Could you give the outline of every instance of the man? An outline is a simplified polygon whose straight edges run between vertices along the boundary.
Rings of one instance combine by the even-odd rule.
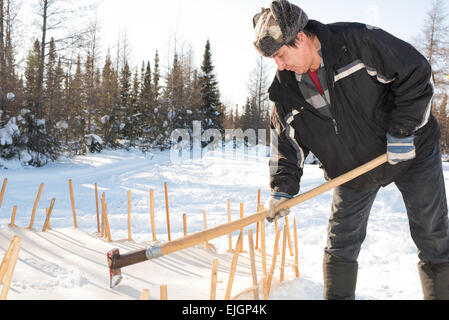
[[[412,238],[417,246],[420,261],[418,267],[425,299],[449,299],[449,230],[447,205],[439,144],[440,129],[431,112],[432,89],[430,64],[412,46],[380,29],[360,23],[338,23],[326,25],[308,18],[303,10],[285,0],[277,0],[253,18],[256,35],[255,46],[262,56],[273,58],[279,69],[269,91],[271,100],[275,103],[271,118],[272,140],[272,158],[270,162],[270,184],[272,195],[266,204],[270,221],[288,214],[288,209],[275,213],[275,207],[298,193],[305,159],[310,151],[320,160],[328,178],[335,178],[387,152],[388,163],[335,189],[323,264],[324,282],[324,298],[329,299],[355,299],[355,293],[358,267],[357,260],[366,232],[369,213],[379,188],[394,182],[402,194],[407,210]]]

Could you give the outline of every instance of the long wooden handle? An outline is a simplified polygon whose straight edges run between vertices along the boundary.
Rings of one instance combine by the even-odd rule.
[[[266,218],[268,213],[265,209],[255,214],[247,216],[238,220],[221,225],[192,234],[186,236],[182,238],[167,242],[160,245],[141,250],[137,252],[133,252],[118,256],[111,266],[112,269],[121,268],[133,264],[160,257],[180,250],[200,244],[204,242],[230,233],[236,230],[241,229]],[[366,173],[387,162],[387,153],[373,160],[312,190],[302,194],[296,197],[284,202],[277,207],[276,211],[283,209],[291,208],[299,204],[330,190]]]
[[[189,235],[179,239],[164,243],[161,245],[162,255],[164,255],[193,246],[201,243],[227,234],[239,229],[243,228],[267,217],[267,211],[264,210],[257,213],[232,222]],[[304,193],[296,197],[284,202],[277,207],[276,211],[283,209],[291,208],[299,204],[319,195],[356,178],[387,162],[387,154],[385,154],[365,164],[318,187],[310,191]]]

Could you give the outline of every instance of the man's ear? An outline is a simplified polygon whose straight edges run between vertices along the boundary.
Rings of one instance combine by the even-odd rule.
[[[302,42],[307,38],[306,34],[302,31],[300,31],[296,36],[296,42]]]

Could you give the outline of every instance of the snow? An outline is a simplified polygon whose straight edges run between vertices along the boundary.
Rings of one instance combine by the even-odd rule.
[[[94,134],[90,134],[86,135],[87,144],[89,145],[93,143],[94,142],[98,143],[99,144],[103,144],[103,140],[98,135]]]
[[[22,237],[22,247],[8,296],[11,300],[58,299],[85,299],[116,300],[139,299],[142,289],[150,288],[150,299],[159,299],[159,285],[168,284],[168,299],[208,300],[209,296],[212,259],[219,259],[217,298],[224,299],[233,254],[227,253],[229,237],[225,236],[210,241],[214,248],[206,249],[201,245],[173,253],[158,259],[123,268],[124,280],[116,288],[110,289],[105,252],[118,247],[122,253],[143,248],[151,243],[152,235],[149,214],[149,189],[154,189],[156,230],[158,241],[168,241],[165,206],[164,181],[168,186],[171,238],[176,239],[183,236],[182,214],[187,214],[187,226],[189,234],[203,230],[203,210],[207,210],[207,227],[213,227],[227,222],[227,199],[231,199],[232,221],[239,218],[240,202],[244,203],[245,216],[256,212],[257,190],[261,189],[262,204],[269,195],[268,180],[268,159],[263,152],[236,153],[231,158],[219,152],[210,152],[201,159],[173,163],[170,159],[170,152],[153,151],[151,159],[134,149],[114,151],[105,150],[101,153],[60,160],[41,168],[18,167],[0,171],[0,183],[9,178],[0,212],[0,258],[4,255],[13,235]],[[380,191],[372,209],[367,235],[359,259],[359,274],[357,288],[357,299],[423,299],[417,268],[417,250],[410,236],[407,217],[400,193],[393,184]],[[296,217],[299,246],[299,264],[300,278],[296,278],[291,267],[293,260],[288,251],[284,282],[279,284],[279,267],[274,275],[270,299],[295,300],[321,300],[323,291],[322,268],[323,249],[326,245],[327,226],[332,196],[329,191],[292,209],[289,219],[291,236],[293,236],[293,217]],[[253,299],[249,253],[245,252],[240,255],[231,296],[238,299]],[[113,244],[98,237],[94,186],[97,181],[99,196],[105,192]],[[300,190],[307,191],[325,182],[322,171],[315,165],[306,165]],[[266,223],[267,267],[271,266],[274,237],[274,225]],[[128,238],[127,223],[127,190],[132,190],[132,242],[124,241]],[[51,219],[52,230],[45,233],[41,232],[45,217],[45,208],[49,206],[53,196],[56,200]],[[40,183],[45,183],[35,217],[33,231],[27,229],[35,199]],[[73,180],[78,229],[74,229],[68,182],[69,178]],[[8,229],[14,204],[18,206],[15,223],[18,227]],[[259,280],[261,276],[261,252],[256,250],[257,271]],[[444,163],[445,180],[449,180],[449,165]],[[244,250],[248,252],[248,239],[245,231]],[[237,231],[232,234],[233,247],[238,237]],[[256,226],[251,226],[255,235]]]
[[[68,129],[69,125],[68,125],[67,121],[63,120],[61,120],[57,122],[56,127],[56,128],[61,129]]]
[[[8,122],[5,127],[1,128],[0,129],[0,145],[3,146],[7,145],[11,145],[13,141],[13,137],[16,133],[16,135],[20,135],[20,132],[16,123],[16,119],[17,118],[13,117]]]

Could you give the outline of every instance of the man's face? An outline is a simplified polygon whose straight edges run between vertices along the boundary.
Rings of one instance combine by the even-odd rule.
[[[272,57],[276,63],[279,70],[281,71],[285,70],[292,71],[298,74],[302,74],[308,72],[311,68],[313,59],[311,43],[309,39],[303,33],[299,33],[296,42],[297,48],[293,47],[289,47],[285,45],[280,48]]]

